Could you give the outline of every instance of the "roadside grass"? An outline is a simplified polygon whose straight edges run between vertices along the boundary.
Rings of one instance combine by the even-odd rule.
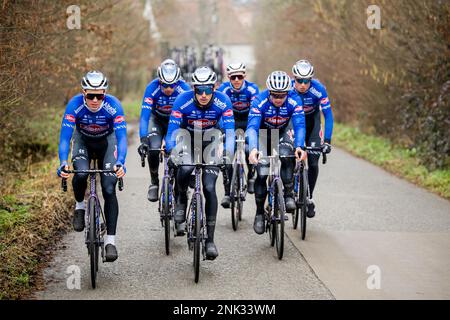
[[[122,104],[126,118],[127,122],[129,122],[138,121],[140,117],[141,107],[141,101],[136,98],[125,98],[122,102]]]
[[[333,135],[333,143],[337,146],[346,150],[354,155],[369,161],[381,167],[394,174],[431,191],[445,198],[450,200],[450,168],[431,171],[419,163],[415,149],[410,150],[400,146],[395,145],[388,140],[383,138],[369,135],[362,133],[359,129],[344,125],[335,123]]]

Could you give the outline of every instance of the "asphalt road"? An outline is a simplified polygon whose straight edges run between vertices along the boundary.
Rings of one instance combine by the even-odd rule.
[[[149,180],[148,168],[142,168],[136,152],[137,144],[129,145],[125,190],[119,193],[120,211],[117,242],[119,258],[116,262],[100,264],[97,289],[90,288],[89,261],[82,233],[69,232],[64,238],[51,264],[45,271],[46,289],[35,294],[35,299],[194,299],[294,299],[450,299],[450,202],[400,179],[366,162],[334,148],[326,166],[322,165],[315,197],[317,208],[316,218],[308,220],[307,240],[301,242],[299,230],[292,230],[291,221],[287,223],[285,253],[282,262],[277,259],[275,249],[270,246],[267,234],[261,236],[254,233],[252,226],[255,207],[253,195],[249,195],[244,207],[245,214],[237,232],[232,231],[230,211],[219,207],[216,237],[219,256],[215,261],[201,261],[200,282],[195,285],[192,264],[192,252],[188,251],[185,237],[174,238],[170,257],[164,253],[164,236],[157,211],[157,204],[148,202],[146,196]],[[67,286],[67,281],[72,279],[67,268],[80,268],[80,287]],[[219,202],[224,192],[220,177],[217,186]]]

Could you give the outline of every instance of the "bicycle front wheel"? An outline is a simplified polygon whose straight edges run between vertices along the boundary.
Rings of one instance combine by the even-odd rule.
[[[301,239],[304,240],[306,235],[307,212],[308,208],[307,203],[308,198],[309,200],[309,189],[308,176],[308,172],[305,168],[303,171],[301,185],[302,192],[301,197],[302,204],[301,207]]]
[[[240,183],[239,176],[239,168],[236,164],[233,173],[231,183],[231,190],[230,194],[231,202],[231,211],[232,227],[234,231],[236,231],[238,227],[239,219],[240,201],[240,188],[239,181]]]
[[[284,199],[283,192],[283,188],[281,180],[278,179],[276,189],[276,204],[277,204],[274,208],[274,214],[275,218],[274,220],[275,238],[277,254],[279,260],[281,260],[283,256],[284,248],[284,221],[286,212]]]
[[[202,206],[200,193],[195,196],[195,210],[194,233],[194,267],[195,283],[198,283],[199,279],[200,261],[200,253],[202,240],[201,233]]]
[[[90,258],[90,262],[91,284],[92,288],[95,289],[96,287],[96,279],[98,268],[99,246],[97,242],[97,236],[96,213],[96,203],[95,198],[90,198],[88,202],[88,207],[89,213],[88,211],[89,220],[88,229],[89,227],[88,234],[88,250]]]
[[[164,227],[165,239],[165,247],[166,255],[170,255],[170,218],[169,197],[169,180],[166,176],[163,180],[163,193],[161,198],[162,204],[162,211]]]

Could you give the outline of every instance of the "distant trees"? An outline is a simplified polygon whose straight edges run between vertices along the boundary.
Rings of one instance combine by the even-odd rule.
[[[383,135],[418,152],[424,164],[432,169],[450,166],[450,36],[450,5],[448,1],[399,0],[395,1],[307,0],[266,0],[259,4],[255,19],[255,41],[258,64],[257,71],[260,84],[272,69],[283,69],[288,71],[299,58],[308,58],[316,67],[318,76],[327,85],[335,110],[337,120],[357,125],[367,132]],[[369,30],[367,9],[371,4],[379,5],[381,16],[381,29]]]
[[[110,92],[122,98],[127,92],[140,91],[148,79],[149,71],[155,63],[152,53],[156,48],[150,37],[148,23],[143,16],[144,7],[142,1],[122,0],[78,1],[81,29],[68,29],[67,20],[71,18],[66,12],[73,1],[64,0],[56,1],[33,0],[29,1],[15,1],[5,0],[0,3],[0,105],[2,116],[0,131],[0,172],[3,176],[4,170],[17,170],[22,168],[26,158],[39,156],[49,148],[39,137],[42,132],[34,130],[37,124],[44,120],[42,116],[62,112],[63,106],[73,94],[79,91],[79,83],[83,74],[91,69],[99,69],[108,76],[111,86]],[[57,135],[51,138],[57,140]]]

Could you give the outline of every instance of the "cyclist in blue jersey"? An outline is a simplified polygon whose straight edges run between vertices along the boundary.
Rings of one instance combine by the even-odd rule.
[[[193,90],[181,94],[175,101],[170,118],[168,130],[165,140],[166,152],[171,153],[171,163],[174,156],[181,155],[183,164],[191,164],[200,161],[207,164],[222,164],[222,159],[219,150],[221,131],[216,128],[217,124],[221,121],[225,130],[225,164],[231,167],[231,161],[234,150],[234,118],[230,99],[224,94],[214,90],[214,86],[217,81],[217,75],[208,67],[199,67],[192,75]],[[214,242],[214,235],[218,205],[215,186],[219,173],[219,168],[210,167],[204,169],[202,175],[203,192],[205,197],[205,209],[207,234],[206,249],[206,257],[211,260],[215,259],[219,254]],[[174,217],[178,232],[184,231],[184,223],[186,218],[187,192],[190,176],[195,166],[180,166],[177,171],[176,201]]]
[[[159,179],[158,175],[159,163],[159,152],[154,150],[161,148],[163,139],[167,131],[169,119],[174,101],[182,92],[191,90],[190,86],[182,79],[180,69],[173,60],[167,59],[157,68],[158,78],[153,80],[146,88],[142,102],[140,121],[140,136],[141,144],[138,149],[139,154],[148,153],[148,160],[151,179],[147,197],[149,201],[155,202],[158,200],[159,188]],[[148,149],[154,149],[149,152]]]
[[[228,65],[226,70],[229,81],[222,84],[217,90],[224,93],[231,99],[235,121],[235,129],[245,132],[247,125],[247,121],[251,103],[255,97],[259,94],[259,89],[257,85],[244,79],[246,76],[246,66],[242,63],[233,63]],[[227,172],[228,179],[224,179],[224,183],[225,195],[221,203],[224,208],[230,208],[230,190],[232,170],[231,167],[229,172]],[[254,186],[253,169],[248,162],[249,151],[248,148],[248,144],[246,144],[246,150],[245,150],[248,168],[248,192],[252,194],[254,191]]]
[[[105,239],[106,261],[111,262],[116,260],[118,256],[115,241],[116,230],[119,211],[115,188],[118,179],[125,175],[125,160],[127,152],[127,136],[125,116],[120,102],[117,98],[106,93],[108,82],[106,78],[101,72],[91,71],[86,74],[81,81],[82,93],[75,96],[69,101],[63,117],[60,136],[59,149],[60,165],[56,173],[64,179],[70,176],[63,170],[69,170],[68,159],[71,139],[73,135],[72,154],[72,163],[75,170],[88,170],[92,159],[97,159],[99,167],[105,170],[115,169],[117,175],[107,174],[101,174],[101,184],[103,197],[105,201],[104,207],[107,231]],[[87,186],[88,174],[75,174],[72,181],[76,204],[73,220],[73,228],[79,232],[83,231],[85,226],[85,212],[86,206],[84,199]]]
[[[300,60],[293,66],[292,71],[295,78],[295,91],[302,100],[305,113],[306,129],[306,142],[307,146],[316,147],[320,146],[322,142],[321,135],[321,122],[320,111],[321,109],[325,120],[325,127],[323,153],[331,153],[331,140],[334,120],[331,106],[325,86],[316,79],[313,79],[314,73],[314,67],[306,60]],[[319,171],[319,164],[320,152],[311,152],[308,157],[308,163],[309,167],[308,174],[310,193],[310,203],[309,201],[307,216],[312,219],[315,215],[315,204],[312,198]]]
[[[265,233],[264,212],[264,205],[267,194],[268,161],[258,159],[258,153],[268,157],[274,148],[280,156],[295,155],[298,160],[306,160],[306,152],[304,151],[305,127],[304,113],[301,101],[292,89],[291,80],[286,72],[280,71],[274,71],[268,77],[266,83],[267,89],[257,96],[252,103],[248,121],[247,131],[250,152],[249,159],[251,163],[257,165],[257,176],[255,184],[255,199],[257,208],[254,223],[254,231],[258,234]],[[293,179],[295,159],[281,158],[281,168],[280,173],[284,188],[285,203],[287,212],[293,212],[296,207],[293,195]],[[294,133],[292,137],[292,128]]]

